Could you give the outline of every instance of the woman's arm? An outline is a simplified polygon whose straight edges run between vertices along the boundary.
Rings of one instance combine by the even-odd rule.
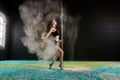
[[[47,32],[44,38],[45,39],[47,39],[49,37],[53,30],[53,29],[52,27],[48,33]]]

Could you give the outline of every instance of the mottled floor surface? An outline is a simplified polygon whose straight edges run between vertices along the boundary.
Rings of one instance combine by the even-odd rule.
[[[0,80],[120,80],[120,62],[109,62],[87,61],[64,61],[64,70],[60,70],[58,66],[60,62],[56,61],[52,69],[48,69],[48,68],[50,61],[31,61],[23,60],[19,61],[15,60],[17,61],[0,61]]]

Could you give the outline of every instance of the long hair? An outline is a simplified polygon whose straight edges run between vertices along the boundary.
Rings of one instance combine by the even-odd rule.
[[[48,21],[46,28],[46,32],[47,34],[50,30],[52,26],[53,19],[52,19]]]
[[[50,30],[52,26],[53,28],[53,21],[55,20],[56,22],[56,18],[53,18],[49,20],[48,21],[46,28],[46,32],[47,34]]]

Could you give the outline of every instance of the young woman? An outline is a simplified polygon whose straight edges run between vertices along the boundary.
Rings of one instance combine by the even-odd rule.
[[[49,37],[51,34],[54,38],[54,41],[56,45],[55,46],[59,55],[59,58],[60,62],[59,66],[62,71],[63,67],[63,57],[64,53],[62,49],[59,47],[58,43],[62,41],[59,39],[59,33],[57,29],[56,28],[57,23],[55,19],[50,19],[52,20],[49,20],[47,25],[46,28],[45,35],[44,39],[50,38]],[[51,68],[54,63],[54,62],[53,60],[51,64],[49,64],[49,69],[51,69]],[[56,52],[56,54],[57,54],[57,53]]]

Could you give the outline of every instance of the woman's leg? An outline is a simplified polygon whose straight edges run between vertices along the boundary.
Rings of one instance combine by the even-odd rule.
[[[64,53],[62,49],[58,46],[56,46],[59,53],[59,57],[60,63],[59,67],[62,69],[64,68],[62,68],[63,66],[63,59]]]
[[[56,54],[52,59],[52,61],[49,65],[49,69],[51,69],[51,68],[56,60],[57,60],[59,56],[59,52],[57,50]]]
[[[54,63],[54,61],[51,61],[53,62],[49,64],[49,69],[51,69],[51,68]]]

